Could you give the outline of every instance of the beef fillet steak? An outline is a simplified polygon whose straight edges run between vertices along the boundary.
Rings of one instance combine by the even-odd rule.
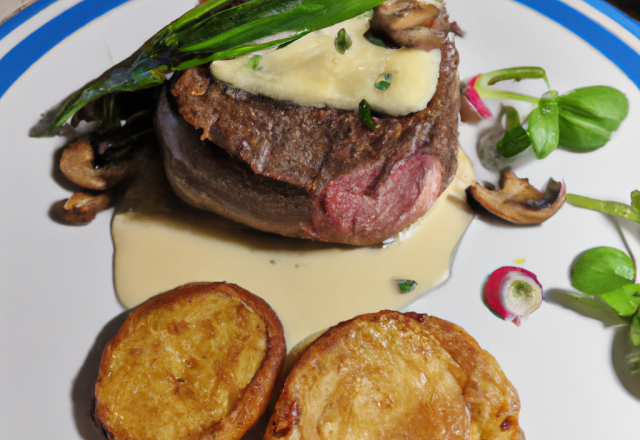
[[[368,245],[378,243],[401,231],[426,213],[454,177],[457,166],[459,96],[458,55],[454,45],[445,37],[438,42],[442,57],[437,89],[426,109],[405,116],[379,118],[379,128],[371,132],[360,120],[356,112],[304,107],[249,93],[213,79],[206,67],[193,68],[174,79],[169,92],[165,91],[160,100],[156,116],[157,131],[164,153],[165,169],[173,189],[183,200],[196,207],[214,212],[257,229],[287,236],[358,245]],[[398,15],[398,4],[421,5],[415,1],[397,2],[392,13]],[[380,6],[375,12],[381,16],[386,12]],[[403,39],[402,45],[412,45],[411,40]],[[418,41],[414,46],[424,48]],[[444,19],[438,17],[440,27]]]

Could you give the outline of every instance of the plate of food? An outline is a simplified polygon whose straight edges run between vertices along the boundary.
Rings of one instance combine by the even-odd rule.
[[[0,367],[3,383],[0,438],[133,438],[479,438],[636,438],[640,393],[640,295],[635,264],[640,251],[640,196],[637,177],[640,91],[640,25],[601,0],[486,0],[475,2],[429,0],[248,2],[151,0],[38,0],[0,24],[0,135],[3,208]]]

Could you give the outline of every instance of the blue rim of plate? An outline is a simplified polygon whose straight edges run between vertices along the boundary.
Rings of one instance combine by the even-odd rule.
[[[0,97],[38,60],[66,38],[87,24],[118,6],[132,0],[84,0],[61,13],[34,31],[17,44],[0,59]],[[538,12],[561,25],[575,34],[600,52],[611,61],[633,81],[640,90],[640,55],[609,30],[559,0],[511,0],[522,4]],[[0,25],[0,40],[14,30],[58,0],[38,0]],[[602,0],[582,0],[609,17],[640,39],[640,25],[626,15]]]

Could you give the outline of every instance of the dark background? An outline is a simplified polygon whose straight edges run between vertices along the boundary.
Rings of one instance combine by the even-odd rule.
[[[607,0],[608,2],[617,7],[625,12],[629,15],[637,20],[640,20],[640,0]]]

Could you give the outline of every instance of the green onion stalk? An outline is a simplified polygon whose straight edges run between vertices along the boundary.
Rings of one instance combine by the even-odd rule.
[[[133,54],[72,94],[57,107],[49,111],[31,132],[31,136],[51,136],[59,133],[61,127],[82,109],[102,98],[110,102],[114,101],[111,95],[121,92],[132,92],[156,87],[164,83],[169,73],[209,63],[216,60],[227,59],[288,43],[306,34],[352,18],[378,6],[385,0],[253,0],[228,8],[224,8],[232,0],[210,0],[185,14],[158,32]],[[109,107],[109,103],[101,102],[93,105],[100,108]]]

